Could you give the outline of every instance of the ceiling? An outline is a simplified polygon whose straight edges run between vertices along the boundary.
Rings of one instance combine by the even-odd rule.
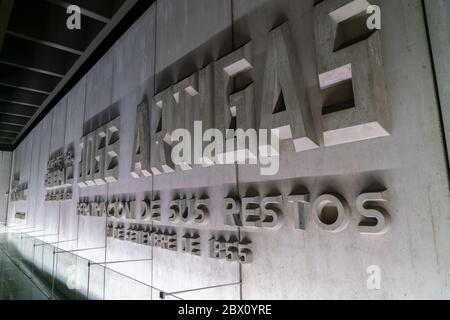
[[[154,1],[147,0],[5,0],[0,0],[0,150],[13,150],[33,127],[98,60],[120,36]],[[81,30],[70,30],[65,26],[69,15],[66,8],[70,5],[78,5],[81,9]]]

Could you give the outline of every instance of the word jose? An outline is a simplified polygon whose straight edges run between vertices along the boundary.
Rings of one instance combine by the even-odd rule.
[[[89,187],[97,185],[103,185],[109,183],[117,182],[119,178],[119,163],[120,141],[120,116],[86,135],[82,137],[80,141],[81,157],[79,164],[78,185],[81,188]]]

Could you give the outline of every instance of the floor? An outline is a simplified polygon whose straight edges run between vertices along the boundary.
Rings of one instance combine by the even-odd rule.
[[[11,259],[0,246],[0,300],[47,300],[46,296],[33,282]]]

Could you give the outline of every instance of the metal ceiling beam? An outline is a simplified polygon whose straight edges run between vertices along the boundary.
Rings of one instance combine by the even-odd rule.
[[[55,77],[23,69],[2,64],[0,64],[0,83],[4,83],[9,85],[26,88],[31,88],[43,92],[52,92],[60,80],[60,78]]]
[[[17,101],[11,100],[0,98],[0,102],[4,102],[8,103],[17,104],[30,107],[38,108],[41,106],[34,104],[26,103],[21,101]]]
[[[1,126],[0,126],[2,131],[15,132],[20,132],[22,126],[10,125],[5,124]]]
[[[80,56],[67,52],[59,50],[37,43],[12,36],[7,34],[5,37],[3,49],[0,53],[0,60],[24,66],[35,68],[39,70],[61,75],[65,75],[75,63]]]
[[[60,44],[48,41],[43,40],[33,37],[29,36],[19,33],[13,31],[7,30],[6,33],[13,36],[37,43],[56,49],[68,52],[77,55],[82,55],[83,52]]]
[[[24,103],[37,105],[41,105],[44,100],[48,97],[48,94],[45,94],[18,89],[15,88],[2,86],[0,84],[0,98],[4,100],[15,101],[23,102]]]
[[[5,86],[18,89],[24,90],[32,92],[39,93],[47,95],[49,95],[51,92],[44,91],[32,88],[25,87],[2,82],[0,80],[0,86]]]
[[[0,130],[0,134],[7,133],[13,134],[16,135],[18,134],[18,131],[8,130],[4,129],[3,125],[2,128]]]
[[[91,42],[89,46],[74,64],[54,90],[41,105],[36,113],[24,127],[23,127],[18,136],[14,141],[16,145],[18,141],[24,134],[28,128],[32,126],[34,122],[38,117],[52,101],[68,82],[88,59],[99,45],[101,44],[127,14],[138,2],[138,0],[126,0],[114,16],[93,41]],[[46,1],[52,1],[61,2],[63,1],[50,0]]]
[[[110,22],[110,19],[97,13],[96,13],[85,8],[80,7],[81,11],[81,14],[87,17],[89,17],[98,21],[102,22],[106,24]],[[46,0],[49,2],[62,7],[66,9],[73,4],[70,3],[65,1],[59,0]]]
[[[24,69],[27,70],[40,73],[51,76],[60,78],[64,78],[64,75],[62,74],[57,73],[48,71],[46,70],[33,67],[26,66],[21,64],[13,63],[8,61],[2,60],[0,60],[0,64],[8,65],[11,66]]]
[[[23,127],[23,125],[15,124],[8,123],[7,121],[3,122],[4,121],[0,121],[0,125],[3,127],[5,126],[9,128],[10,127],[15,127],[19,129],[22,127]]]
[[[10,139],[13,140],[16,136],[18,134],[12,133],[4,133],[0,132],[0,138]]]
[[[24,0],[15,0],[15,3],[7,30],[22,38],[49,46],[79,55],[87,48],[89,44],[104,27],[105,23],[83,16],[81,22],[81,30],[70,30],[65,27],[69,16],[65,8],[43,0],[36,1]],[[96,4],[98,0],[93,1],[87,0],[91,3]]]
[[[3,113],[13,115],[23,116],[30,117],[36,112],[37,108],[24,106],[22,105],[0,102],[0,113]],[[1,132],[1,127],[0,130]]]
[[[26,118],[8,115],[0,114],[0,124],[5,124],[12,125],[21,126],[25,125],[28,121],[28,119]]]
[[[16,112],[12,113],[8,113],[6,112],[0,111],[0,119],[3,116],[9,116],[22,118],[27,119],[31,118],[31,116],[29,115],[17,114]]]

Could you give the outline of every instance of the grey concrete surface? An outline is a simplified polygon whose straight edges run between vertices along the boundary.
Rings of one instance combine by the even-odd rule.
[[[447,150],[450,150],[450,130],[449,126],[450,122],[450,86],[447,84],[450,83],[450,1],[446,0],[440,0],[436,1],[425,1],[425,6],[427,14],[431,46],[435,67],[439,97],[441,106],[445,135],[447,143]]]
[[[390,121],[389,136],[328,147],[323,138],[322,95],[319,85],[319,68],[314,17],[317,9],[311,0],[160,0],[147,11],[39,124],[14,152],[13,172],[19,174],[20,182],[29,182],[29,194],[26,204],[9,204],[8,222],[18,210],[27,210],[27,225],[55,236],[45,237],[46,241],[75,241],[58,244],[65,249],[103,248],[76,253],[82,257],[98,262],[119,260],[152,259],[107,266],[129,278],[97,266],[91,267],[89,291],[91,298],[122,299],[159,299],[159,291],[149,289],[145,284],[170,292],[242,282],[243,284],[179,294],[182,299],[375,299],[450,298],[449,195],[447,168],[421,0],[373,1],[382,8],[382,29],[378,32]],[[270,177],[262,176],[258,165],[224,165],[205,168],[196,165],[192,170],[137,179],[130,176],[137,106],[145,100],[150,107],[152,96],[251,41],[253,56],[252,80],[255,87],[255,123],[259,126],[262,101],[264,72],[271,30],[283,23],[289,27],[312,115],[319,148],[296,153],[292,141],[282,141],[279,174]],[[44,177],[50,153],[74,143],[76,178],[80,159],[79,139],[116,114],[120,114],[120,175],[117,183],[80,189],[74,184],[73,200],[48,203],[44,201]],[[343,232],[332,234],[318,228],[310,215],[306,215],[306,230],[294,229],[293,210],[284,198],[284,225],[277,231],[260,230],[224,225],[224,198],[231,195],[250,196],[256,192],[262,196],[297,193],[306,188],[313,200],[324,193],[337,193],[347,200],[350,208],[350,223]],[[155,227],[176,228],[179,241],[185,231],[197,231],[201,237],[202,253],[201,257],[126,242],[106,237],[106,218],[100,217],[76,216],[76,208],[79,198],[111,200],[130,197],[134,200],[161,198],[161,221],[151,223]],[[359,194],[386,187],[390,198],[385,207],[392,221],[390,231],[383,235],[364,235],[359,232],[360,217],[355,207]],[[206,253],[212,234],[228,235],[234,233],[253,242],[253,263],[243,265],[210,259]],[[205,194],[210,198],[210,222],[206,227],[169,222],[169,202],[176,196],[200,196]],[[85,267],[63,256],[56,264],[58,278],[75,280],[76,291],[87,292]],[[381,290],[367,290],[367,267],[377,264],[382,270]],[[35,258],[49,271],[48,252],[35,251]],[[342,4],[350,1],[324,0]]]
[[[6,223],[6,219],[8,203],[8,196],[7,194],[9,190],[10,186],[11,167],[12,163],[12,152],[6,152],[2,151],[0,154],[0,222]]]
[[[288,194],[300,185],[306,187],[314,198],[330,189],[345,195],[352,206],[360,192],[377,184],[386,187],[390,193],[389,211],[393,220],[393,231],[380,239],[359,235],[354,222],[345,232],[335,235],[322,234],[310,221],[304,234],[287,228],[273,235],[256,235],[255,250],[284,257],[276,260],[272,255],[269,260],[277,264],[268,264],[262,254],[255,254],[255,263],[243,268],[243,296],[255,298],[275,296],[287,298],[384,298],[443,297],[447,295],[446,290],[441,284],[448,281],[447,273],[440,273],[436,271],[448,267],[448,257],[444,247],[436,246],[435,239],[440,229],[449,227],[447,222],[441,220],[443,212],[432,207],[440,208],[449,204],[444,157],[431,69],[420,2],[409,2],[379,1],[383,14],[383,28],[380,34],[388,97],[393,126],[391,137],[325,148],[296,154],[292,152],[292,145],[282,145],[280,171],[278,175],[269,179],[259,176],[258,171],[248,166],[239,166],[239,181],[267,193],[277,186]],[[259,9],[253,10],[261,15],[248,14],[241,25],[252,26],[256,30],[267,24],[271,25],[277,16],[302,15],[302,19],[288,19],[295,39],[305,36],[307,30],[312,30],[312,8],[296,2],[296,6],[289,1],[259,1]],[[306,79],[311,79],[310,87],[312,104],[318,127],[320,127],[320,98],[316,95],[318,83],[313,38],[299,40],[300,61],[309,67],[304,70]],[[372,264],[378,264],[389,278],[386,290],[372,292],[365,289],[366,267]],[[411,282],[408,273],[421,269],[420,275]],[[295,243],[300,248],[297,255],[292,255],[291,245]],[[428,158],[431,153],[438,156],[427,160],[420,158]],[[392,252],[400,252],[406,256],[400,257]],[[241,1],[244,8],[248,5],[248,1]],[[428,185],[428,191],[423,191],[423,185]],[[426,291],[426,285],[435,282]],[[268,272],[277,274],[265,277]],[[441,141],[437,145],[430,141]],[[438,229],[435,223],[440,221]],[[443,291],[437,292],[439,286]],[[353,214],[352,221],[357,219]]]

